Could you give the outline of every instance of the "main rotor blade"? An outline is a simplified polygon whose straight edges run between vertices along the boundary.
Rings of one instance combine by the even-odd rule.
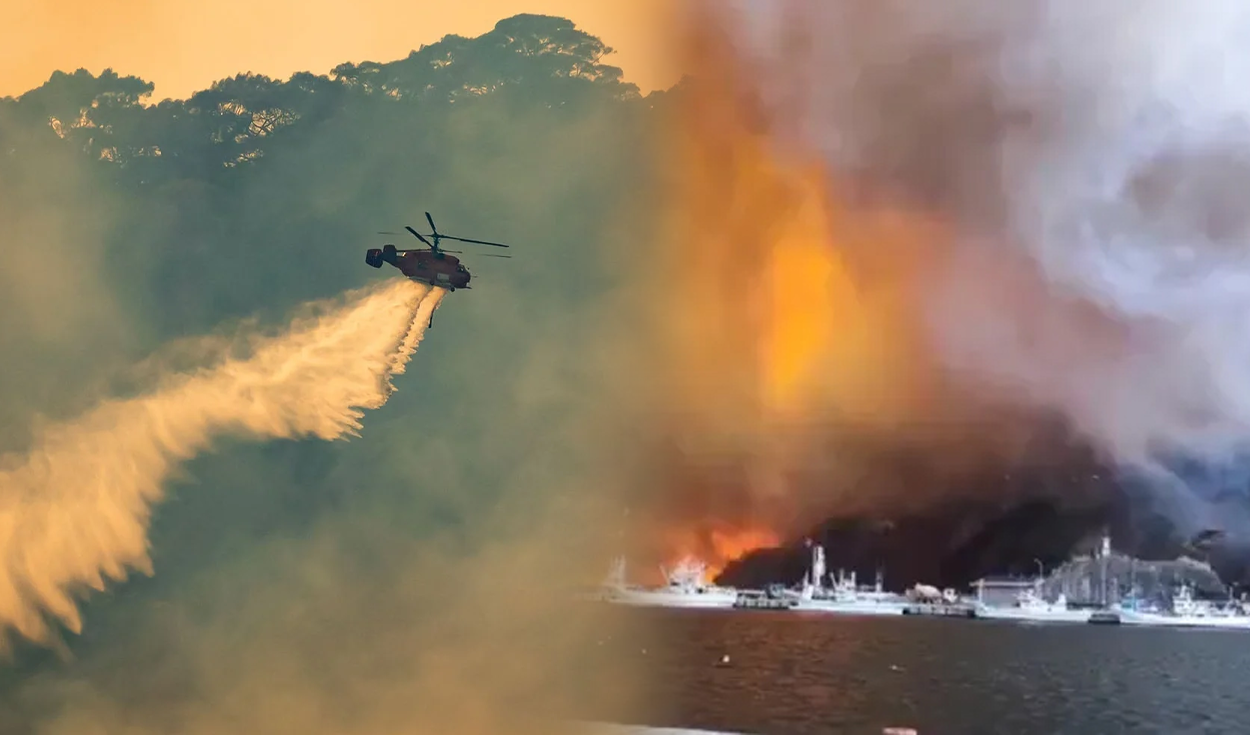
[[[410,226],[405,226],[405,228],[422,242],[433,247],[430,242],[423,237],[423,236]]]
[[[443,239],[447,239],[470,243],[480,244],[505,248],[511,247],[508,245],[494,242],[463,238],[445,235],[439,235]]]
[[[475,257],[486,257],[505,258],[509,259],[513,257],[509,255],[485,254],[480,255]]]
[[[431,215],[428,211],[425,214],[425,215],[430,225],[433,233],[438,234],[437,230]]]

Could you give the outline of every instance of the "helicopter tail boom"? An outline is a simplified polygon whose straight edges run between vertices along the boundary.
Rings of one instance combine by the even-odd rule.
[[[376,268],[380,268],[383,263],[389,263],[393,265],[397,265],[397,259],[398,249],[392,244],[388,244],[381,249],[370,249],[367,251],[365,261],[367,265]]]

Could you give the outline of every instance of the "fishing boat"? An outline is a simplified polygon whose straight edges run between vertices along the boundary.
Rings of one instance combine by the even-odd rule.
[[[1150,604],[1132,596],[1121,602],[1119,613],[1122,624],[1196,628],[1213,628],[1250,630],[1250,615],[1238,604],[1218,606],[1208,601],[1199,600],[1194,597],[1192,584],[1182,584],[1177,590],[1169,609]]]
[[[1035,588],[1027,588],[1019,594],[1015,606],[989,605],[979,601],[976,605],[977,618],[1037,622],[1055,622],[1088,623],[1091,613],[1091,609],[1070,608],[1065,595],[1061,594],[1052,602],[1044,599]]]
[[[612,569],[604,583],[604,599],[612,603],[643,607],[716,608],[731,609],[738,596],[738,589],[717,586],[706,582],[706,565],[693,557],[685,557],[671,570],[660,567],[667,583],[663,586],[651,588],[629,585],[626,579],[626,563],[624,557],[619,557],[614,561]]]
[[[869,589],[857,585],[855,573],[846,574],[841,572],[837,575],[826,575],[825,554],[823,547],[812,543],[812,558],[808,573],[805,578],[793,609],[797,611],[818,612],[855,615],[903,615],[908,600],[901,596],[884,590],[882,573],[878,573],[875,585]],[[827,576],[833,584],[829,587],[824,583]]]

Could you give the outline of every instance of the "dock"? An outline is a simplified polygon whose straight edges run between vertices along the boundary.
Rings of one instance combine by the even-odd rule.
[[[903,607],[902,615],[952,617],[972,619],[978,618],[974,605],[963,603],[910,603]]]

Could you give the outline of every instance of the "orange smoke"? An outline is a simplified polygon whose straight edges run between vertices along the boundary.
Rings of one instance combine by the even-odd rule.
[[[825,173],[804,169],[779,169],[774,174],[785,177],[797,200],[788,211],[771,215],[780,218],[764,245],[766,310],[758,360],[763,389],[761,406],[766,419],[798,422],[824,416],[832,409],[860,423],[879,423],[910,415],[925,398],[924,371],[915,369],[924,357],[915,345],[914,302],[920,269],[929,254],[923,244],[941,242],[941,228],[920,215],[876,208],[865,202],[854,208]]]
[[[674,121],[672,239],[683,282],[662,284],[668,384],[664,403],[665,429],[671,445],[660,508],[666,559],[690,552],[719,567],[753,548],[771,545],[819,520],[806,493],[813,464],[826,460],[820,443],[833,431],[868,435],[910,431],[941,396],[938,374],[922,346],[917,320],[925,276],[939,265],[949,233],[928,214],[886,203],[861,182],[826,169],[817,152],[781,145],[764,110],[741,83],[728,44],[703,30],[693,45],[692,70]],[[822,487],[822,504],[839,503],[846,487]]]
[[[817,186],[806,186],[798,192],[802,197],[792,218],[779,224],[762,264],[768,301],[759,358],[765,410],[788,416],[801,411],[808,386],[819,379],[817,372],[822,356],[835,342],[832,336],[838,321],[834,311],[838,306],[855,308],[856,289],[850,281],[844,264],[821,236],[827,229],[822,193]]]
[[[674,238],[683,280],[678,288],[664,283],[665,323],[675,380],[670,389],[681,398],[683,419],[712,434],[756,429],[762,422],[813,419],[831,406],[869,423],[908,414],[931,393],[913,362],[925,357],[916,345],[916,298],[925,272],[934,266],[941,244],[950,238],[940,222],[924,212],[899,207],[847,175],[827,170],[818,152],[779,144],[773,123],[739,81],[728,45],[701,29],[691,61],[694,68],[675,120]]]

